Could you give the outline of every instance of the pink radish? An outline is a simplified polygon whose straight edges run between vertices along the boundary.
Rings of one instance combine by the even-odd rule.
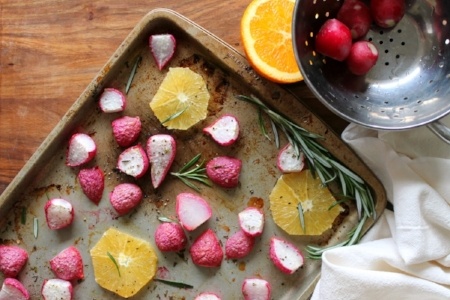
[[[228,114],[225,114],[213,123],[203,129],[203,132],[211,136],[215,142],[217,142],[219,145],[226,146],[232,145],[237,139],[239,135],[239,123],[236,117]]]
[[[71,136],[69,143],[68,152],[67,150],[66,164],[67,166],[74,167],[79,166],[88,162],[92,160],[96,154],[97,147],[95,142],[89,135],[82,133],[77,133]]]
[[[378,51],[374,44],[368,41],[359,41],[354,43],[352,47],[349,55],[346,61],[348,69],[355,75],[363,75],[369,72],[376,63],[378,59]]]
[[[114,120],[111,124],[112,126],[113,135],[118,145],[122,147],[128,147],[132,145],[138,138],[140,134],[142,125],[139,116],[134,117],[124,116]]]
[[[55,275],[60,279],[71,281],[72,280],[80,280],[84,278],[83,261],[80,253],[76,247],[70,246],[60,252],[50,260],[50,266]]]
[[[337,19],[349,27],[353,39],[357,39],[365,36],[369,30],[372,22],[372,18],[370,10],[368,6],[363,2],[359,0],[345,0],[343,4],[339,10],[337,15]]]
[[[104,187],[104,174],[102,170],[97,166],[96,167],[87,169],[83,169],[79,172],[77,177],[84,194],[93,202],[98,205],[103,195]]]
[[[143,194],[141,188],[135,184],[131,183],[123,183],[116,186],[112,191],[109,196],[111,204],[116,211],[120,215],[124,215],[128,213],[137,206],[139,205],[143,198]]]
[[[13,278],[17,277],[21,270],[22,270],[28,259],[28,255],[27,251],[17,246],[11,245],[12,246],[6,245],[0,245],[0,271],[6,276],[4,277],[9,277]]]
[[[264,214],[262,210],[258,208],[254,207],[248,207],[242,211],[238,215],[239,225],[243,232],[249,236],[254,237],[259,236],[262,234],[264,226]]]
[[[128,148],[122,152],[119,156],[117,164],[117,168],[122,172],[135,178],[141,178],[147,171],[149,167],[149,163],[148,158],[146,153],[141,145],[137,145]]]
[[[147,153],[151,167],[151,174],[152,184],[155,189],[159,187],[165,178],[167,174],[170,169],[175,157],[176,153],[176,142],[174,138],[170,135],[164,134],[157,134],[152,136],[148,139],[146,147]]]
[[[159,224],[155,232],[155,243],[160,251],[173,251],[178,252],[183,250],[186,246],[187,242],[187,238],[185,233],[181,225],[177,223],[173,222],[165,222],[160,224]]]
[[[70,281],[65,280],[61,279],[45,279],[43,285],[41,289],[41,294],[45,300],[52,300],[56,299],[61,300],[69,300],[73,299],[73,287]]]
[[[177,195],[176,200],[176,210],[177,216],[181,224],[186,230],[190,231],[194,230],[211,218],[212,214],[211,208],[205,199],[197,195],[190,193],[185,192]]]
[[[263,279],[257,278],[248,278],[243,281],[242,288],[242,293],[244,297],[244,300],[270,300],[271,298],[271,286],[269,282]]]
[[[395,26],[403,17],[405,13],[405,0],[370,0],[370,9],[374,20],[377,25],[384,28],[389,28]]]
[[[212,159],[207,163],[205,167],[207,176],[216,184],[225,188],[233,188],[237,186],[239,182],[239,178],[242,166],[242,161],[236,158],[225,156],[220,156]]]
[[[347,57],[350,51],[352,44],[352,36],[349,28],[345,24],[340,21],[336,19],[328,19],[321,27],[319,31],[316,36],[315,43],[315,47],[316,51],[326,56],[339,61],[344,61]]]
[[[203,292],[196,296],[194,300],[221,300],[221,299],[217,294],[208,292]]]
[[[204,267],[218,267],[221,265],[223,258],[223,252],[222,247],[219,240],[216,235],[211,229],[206,229],[193,243],[190,249],[190,253],[192,260],[196,265]]]
[[[149,41],[149,45],[153,56],[156,62],[158,69],[162,70],[172,58],[175,52],[176,46],[176,40],[174,36],[170,34],[155,34],[150,36]]]
[[[50,229],[55,230],[61,229],[66,227],[73,223],[74,215],[74,210],[72,204],[68,201],[64,199],[59,198],[55,198],[47,201],[44,208],[47,224]]]
[[[298,248],[289,242],[280,238],[276,237],[272,237],[270,241],[269,255],[274,265],[284,273],[288,274],[292,274],[298,269],[303,266],[304,260],[303,256]]]
[[[228,238],[225,244],[225,254],[228,259],[238,259],[242,258],[246,256],[250,253],[253,248],[255,242],[254,238],[245,234],[241,229]]]
[[[16,279],[14,278],[6,278],[3,283],[0,292],[0,299],[5,300],[26,300],[30,299],[30,297],[29,293],[22,283]]]
[[[281,172],[286,173],[298,172],[302,171],[305,165],[304,161],[305,157],[303,152],[296,153],[295,148],[289,143],[281,149],[278,154],[277,159],[277,167]]]
[[[126,107],[126,98],[124,94],[120,91],[114,88],[105,88],[103,92],[100,97],[99,102],[100,109],[105,113],[112,113],[119,112],[123,111]]]

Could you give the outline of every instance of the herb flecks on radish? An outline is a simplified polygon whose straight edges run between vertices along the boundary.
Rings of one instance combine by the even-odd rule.
[[[47,224],[50,229],[55,230],[61,229],[66,227],[73,223],[74,215],[74,210],[72,204],[68,201],[64,199],[60,198],[54,198],[47,201],[44,208]]]
[[[276,267],[284,273],[288,274],[292,274],[301,267],[303,266],[304,260],[303,256],[300,251],[296,246],[289,242],[283,239],[276,237],[272,237],[270,241],[269,255],[272,261]]]
[[[128,148],[121,153],[118,158],[117,164],[117,168],[122,172],[135,178],[141,178],[147,171],[149,167],[149,162],[148,157],[145,151],[142,146],[139,144]]]
[[[304,153],[300,151],[298,154],[293,145],[289,143],[282,148],[279,152],[277,156],[277,166],[280,171],[284,173],[301,172],[306,164],[304,162],[305,158]]]
[[[41,289],[41,294],[45,300],[51,300],[55,299],[62,300],[71,300],[73,297],[73,287],[71,282],[63,279],[54,278],[52,279],[48,279],[44,280],[43,285]]]
[[[248,278],[243,281],[242,288],[242,293],[244,297],[244,300],[252,300],[256,299],[261,300],[270,300],[271,298],[271,286],[269,282],[267,280],[259,278]]]
[[[238,213],[238,218],[240,227],[245,234],[252,237],[260,236],[263,232],[264,226],[264,212],[260,209],[256,207],[248,207],[242,211]]]
[[[154,34],[149,37],[149,45],[153,56],[157,65],[158,69],[161,70],[165,67],[172,58],[175,52],[176,46],[176,41],[175,37],[171,34]]]

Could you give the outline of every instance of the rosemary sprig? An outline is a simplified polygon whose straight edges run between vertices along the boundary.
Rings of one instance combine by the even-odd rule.
[[[157,281],[169,285],[180,288],[192,289],[194,286],[182,282],[166,280],[165,279],[155,278],[154,281]]]
[[[355,200],[359,219],[358,223],[354,229],[349,232],[348,239],[337,245],[326,247],[307,246],[306,249],[311,259],[320,259],[323,252],[327,249],[356,244],[362,236],[362,229],[365,222],[370,218],[375,218],[376,214],[374,200],[368,186],[362,178],[336,160],[317,140],[322,138],[321,136],[310,132],[293,122],[287,117],[274,111],[265,105],[262,101],[255,97],[250,97],[238,94],[237,99],[250,103],[258,107],[258,109],[266,113],[272,122],[283,131],[287,139],[294,147],[296,153],[303,152],[307,160],[307,163],[312,172],[318,176],[324,185],[326,185],[334,181],[338,182],[344,196]]]
[[[125,89],[125,93],[128,94],[130,88],[135,75],[137,70],[137,68],[139,64],[142,59],[142,58],[140,55],[136,60],[131,72]]]
[[[114,264],[118,272],[119,276],[120,277],[121,277],[121,273],[120,272],[119,266],[116,260],[110,253],[110,252],[107,251],[106,253],[107,255],[111,260]]]
[[[199,188],[191,182],[192,180],[200,182],[208,186],[212,186],[208,179],[207,175],[205,174],[204,161],[199,164],[197,164],[202,154],[198,154],[194,157],[187,163],[177,172],[171,172],[171,175],[175,176],[181,180],[185,184],[198,192],[200,192]]]
[[[301,203],[298,203],[298,209],[300,222],[303,232],[307,231],[306,230],[305,225],[304,214],[303,209]]]

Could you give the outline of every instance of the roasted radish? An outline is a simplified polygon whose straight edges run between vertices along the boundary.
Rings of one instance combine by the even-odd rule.
[[[83,133],[76,133],[70,138],[69,145],[67,153],[66,161],[66,165],[72,167],[79,166],[86,163],[90,161],[95,157],[97,148],[95,141],[88,135]]]
[[[150,137],[147,142],[146,149],[150,164],[150,169],[152,184],[154,188],[158,188],[161,184],[165,178],[167,174],[170,169],[175,157],[176,153],[176,142],[174,138],[170,135],[164,134],[157,134]]]
[[[149,40],[149,44],[151,51],[156,63],[159,70],[162,70],[168,63],[172,58],[175,52],[176,46],[176,41],[175,37],[171,34],[155,34],[150,36]]]
[[[105,88],[103,92],[100,97],[99,102],[100,109],[105,113],[112,113],[119,112],[123,111],[126,107],[126,98],[124,94],[120,91],[116,89],[112,88]]]
[[[271,237],[270,244],[269,255],[274,265],[284,273],[288,274],[292,274],[301,267],[303,266],[304,260],[303,256],[298,248],[291,243],[283,239],[276,237]]]
[[[149,167],[149,161],[146,153],[141,145],[137,145],[128,148],[121,153],[118,158],[117,167],[120,171],[135,178],[141,178],[147,171]]]
[[[74,215],[74,210],[72,204],[68,201],[64,199],[59,198],[55,198],[47,201],[44,208],[47,224],[50,229],[55,230],[61,229],[66,227],[73,223]]]
[[[240,227],[245,234],[252,237],[260,236],[263,232],[264,226],[264,213],[261,209],[254,207],[248,207],[242,211],[238,214],[238,218]]]
[[[239,123],[236,117],[231,115],[227,114],[222,116],[212,124],[204,128],[203,132],[211,136],[214,141],[220,145],[224,146],[228,146],[234,143],[238,139],[239,133]]]
[[[188,231],[192,231],[211,218],[212,214],[211,208],[206,200],[199,196],[194,194],[185,192],[177,195],[176,200],[176,210],[177,216],[182,226]]]
[[[112,191],[109,196],[111,204],[116,211],[120,215],[124,215],[128,213],[137,206],[138,206],[142,199],[143,195],[141,188],[135,184],[131,183],[123,183],[116,186]]]

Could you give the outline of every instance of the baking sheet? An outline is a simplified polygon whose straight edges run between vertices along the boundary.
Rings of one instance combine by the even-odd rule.
[[[217,155],[227,155],[241,158],[243,165],[239,187],[234,189],[201,186],[201,195],[209,200],[213,210],[213,218],[188,236],[191,243],[205,228],[213,228],[224,245],[227,237],[238,230],[237,213],[253,202],[262,203],[267,218],[264,233],[256,242],[255,247],[249,256],[239,260],[224,260],[220,268],[203,268],[194,266],[187,251],[183,255],[158,252],[160,277],[193,285],[194,289],[181,289],[153,281],[132,299],[192,299],[199,293],[205,291],[215,292],[225,299],[242,299],[241,286],[243,278],[257,276],[266,279],[272,284],[272,299],[308,299],[320,275],[320,261],[306,260],[304,267],[292,275],[285,275],[275,268],[268,258],[269,238],[274,235],[281,236],[298,245],[302,251],[306,244],[324,242],[323,238],[290,237],[272,223],[267,196],[280,175],[275,162],[278,150],[273,142],[266,139],[260,132],[257,109],[247,103],[236,100],[235,95],[254,95],[307,129],[324,136],[323,143],[332,154],[367,181],[374,192],[378,216],[386,204],[384,189],[378,180],[353,152],[339,137],[290,93],[256,75],[242,56],[215,36],[173,11],[160,9],[151,12],[138,24],[4,192],[0,199],[1,244],[18,244],[29,252],[29,260],[19,278],[29,290],[32,299],[40,299],[40,290],[44,279],[54,277],[48,262],[53,256],[70,245],[75,245],[83,255],[85,279],[74,285],[75,299],[122,299],[114,294],[103,289],[95,283],[89,251],[110,226],[148,240],[154,245],[153,236],[160,215],[170,217],[175,215],[174,204],[177,193],[192,190],[170,175],[158,190],[152,189],[149,173],[137,181],[115,170],[117,157],[123,149],[118,147],[111,134],[111,121],[121,115],[140,116],[144,126],[138,142],[144,145],[150,135],[158,133],[171,133],[178,141],[177,154],[172,170],[177,170],[199,152],[205,161]],[[189,67],[204,77],[211,95],[207,119],[187,131],[167,131],[154,117],[148,105],[168,70],[158,71],[148,48],[148,36],[157,33],[171,33],[177,38],[177,51],[169,66]],[[70,168],[64,165],[68,140],[75,131],[91,134],[98,146],[96,158],[85,167],[98,165],[105,171],[105,189],[101,203],[97,207],[84,196],[76,179],[79,168]],[[237,143],[230,147],[220,147],[201,132],[202,128],[224,113],[232,113],[240,120],[241,135]],[[107,194],[120,182],[136,182],[144,191],[144,199],[140,206],[129,215],[118,217],[110,205]],[[127,98],[127,109],[121,114],[104,114],[98,108],[98,96],[105,87],[113,87],[124,91],[134,63],[138,57],[142,59]],[[76,218],[69,228],[56,231],[49,230],[45,222],[44,205],[47,199],[61,197],[73,202]],[[355,208],[350,208],[349,214],[328,241],[333,243],[342,238],[355,223],[357,218]],[[34,219],[38,220],[38,238],[33,235]],[[373,224],[370,220],[364,230]]]

